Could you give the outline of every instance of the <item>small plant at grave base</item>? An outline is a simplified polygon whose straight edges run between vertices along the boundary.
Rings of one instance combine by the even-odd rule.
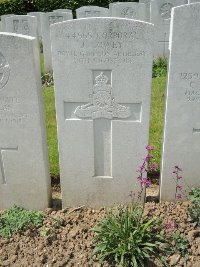
[[[166,76],[167,72],[167,64],[168,66],[167,58],[162,58],[160,57],[156,59],[153,62],[153,72],[152,77],[154,78],[158,77],[162,77]]]
[[[173,178],[175,182],[176,186],[175,193],[175,201],[179,201],[181,200],[186,196],[184,191],[183,188],[183,177],[181,173],[182,173],[182,169],[180,167],[176,166],[175,165],[173,172]]]
[[[44,218],[44,216],[42,212],[33,211],[27,210],[23,208],[16,206],[14,206],[9,209],[5,211],[0,214],[0,235],[5,238],[10,238],[14,232],[18,231],[19,230],[25,230],[29,227],[33,226],[34,227],[38,227],[42,226]]]
[[[176,231],[176,232],[172,234],[172,240],[174,241],[175,245],[175,250],[183,257],[187,260],[189,256],[188,251],[188,250],[190,247],[190,245],[188,239],[183,235],[181,235],[179,231]]]
[[[106,209],[106,217],[98,222],[97,227],[93,230],[96,234],[95,236],[94,251],[92,255],[97,257],[100,262],[106,261],[111,264],[118,264],[124,267],[144,267],[153,256],[162,262],[163,266],[168,266],[163,256],[169,248],[169,245],[165,242],[165,238],[159,234],[160,226],[160,221],[153,219],[149,220],[143,216],[144,206],[140,205],[142,196],[146,189],[151,183],[147,176],[149,169],[157,167],[152,162],[153,157],[150,153],[154,150],[152,146],[147,146],[148,155],[143,160],[143,162],[138,171],[139,175],[137,179],[140,185],[140,190],[137,195],[137,199],[135,202],[135,194],[131,193],[132,203],[126,206],[119,206],[110,210]]]
[[[54,85],[54,82],[52,73],[44,73],[46,74],[42,75],[42,85],[45,86],[49,87]]]
[[[192,206],[193,207],[188,208],[189,213],[192,220],[192,221],[197,223],[197,227],[200,227],[200,188],[192,188],[190,192],[189,193],[189,197],[188,195],[190,202],[191,200]]]

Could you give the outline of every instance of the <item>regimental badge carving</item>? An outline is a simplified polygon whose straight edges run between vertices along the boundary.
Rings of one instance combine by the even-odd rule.
[[[4,56],[0,53],[0,90],[4,88],[7,83],[9,79],[10,73],[10,69],[9,65]]]
[[[93,87],[93,92],[91,96],[90,94],[90,101],[88,104],[80,106],[77,107],[74,113],[77,117],[82,118],[90,118],[94,119],[103,118],[109,119],[118,118],[127,118],[131,116],[131,112],[129,107],[124,106],[117,103],[116,102],[113,95],[112,94],[112,89],[111,85],[108,84],[108,77],[102,72],[101,71],[100,75],[96,76],[95,81],[95,83]]]
[[[123,9],[121,13],[121,15],[125,18],[135,18],[136,16],[136,12],[133,8],[129,7],[127,7]]]
[[[160,13],[161,17],[165,20],[171,18],[171,9],[174,7],[172,3],[167,3],[163,4],[160,8]]]

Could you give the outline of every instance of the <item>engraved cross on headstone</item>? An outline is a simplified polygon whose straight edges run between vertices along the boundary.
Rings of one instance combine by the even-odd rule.
[[[7,184],[6,176],[5,172],[5,168],[3,160],[3,153],[7,151],[18,151],[18,147],[12,148],[6,148],[0,147],[0,177],[2,181],[3,184]]]
[[[141,121],[141,111],[142,107],[141,103],[117,103],[112,93],[112,85],[108,83],[109,78],[102,71],[99,75],[95,77],[95,82],[92,93],[89,97],[89,103],[69,103],[65,102],[65,120],[73,120],[82,119],[86,120],[91,119],[93,120],[93,128],[94,136],[93,140],[94,144],[94,168],[95,172],[93,176],[95,177],[108,178],[112,178],[112,126],[113,120]]]
[[[164,57],[167,56],[168,52],[169,40],[167,38],[167,33],[164,33],[164,40],[158,41],[158,42],[163,44],[163,55]]]

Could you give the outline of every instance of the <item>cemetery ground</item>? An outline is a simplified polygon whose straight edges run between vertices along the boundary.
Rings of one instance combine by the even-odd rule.
[[[48,87],[44,85],[43,89],[46,117],[47,132],[51,174],[52,178],[52,191],[53,203],[52,208],[47,209],[42,213],[31,214],[23,213],[22,218],[17,225],[18,229],[9,238],[9,229],[0,229],[0,266],[34,266],[32,267],[46,266],[50,267],[73,266],[117,266],[119,265],[104,263],[99,263],[96,256],[92,258],[94,239],[95,234],[92,230],[97,224],[99,220],[105,217],[105,211],[103,207],[97,210],[84,207],[76,207],[61,209],[61,200],[60,189],[56,125],[54,95],[54,90],[53,86]],[[159,173],[153,174],[153,186],[149,188],[147,194],[148,196],[144,211],[144,216],[149,219],[155,218],[161,220],[157,230],[163,236],[173,250],[166,257],[169,266],[183,266],[200,267],[200,232],[198,222],[199,211],[195,210],[194,205],[191,201],[159,204],[157,196],[158,192],[158,187]],[[155,146],[154,159],[160,170],[160,164],[162,137],[164,107],[166,80],[166,76],[161,77],[157,77],[153,79],[150,129],[150,144]],[[6,215],[10,224],[10,229],[14,229],[16,225],[16,216],[20,219],[20,212],[17,208],[13,208],[11,212]],[[153,257],[150,262],[143,265],[137,265],[148,267],[164,266]],[[196,220],[192,219],[189,210],[192,206],[196,216]],[[20,229],[25,222],[25,218],[31,221],[28,226]],[[133,178],[138,176],[133,173]]]

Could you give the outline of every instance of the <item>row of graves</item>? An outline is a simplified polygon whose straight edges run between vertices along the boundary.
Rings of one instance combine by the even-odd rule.
[[[66,21],[51,26],[51,37],[53,70],[55,85],[56,113],[57,121],[62,199],[63,206],[87,205],[93,207],[110,206],[116,203],[128,203],[130,190],[138,190],[140,185],[135,186],[135,178],[138,167],[145,154],[145,147],[148,143],[151,93],[152,71],[155,26],[150,23],[124,18],[96,17]],[[0,209],[7,208],[14,204],[33,209],[44,209],[50,205],[51,193],[49,168],[41,85],[40,58],[37,38],[11,33],[0,33]],[[200,152],[200,3],[179,6],[172,9],[171,30],[169,48],[170,52],[162,160],[160,195],[161,201],[174,201],[176,186],[170,177],[175,164],[182,167],[187,187],[200,186],[200,168],[199,160]]]
[[[154,46],[154,57],[168,57],[169,35],[170,27],[171,11],[172,7],[188,4],[188,1],[194,2],[198,0],[140,0],[139,3],[133,2],[117,2],[110,4],[109,9],[96,6],[84,6],[76,10],[76,18],[99,17],[118,17],[143,21],[150,22],[155,25]],[[45,68],[46,72],[52,72],[52,60],[50,30],[50,25],[55,23],[74,19],[73,18],[72,11],[68,9],[59,9],[49,13],[37,12],[28,13],[26,16],[18,16],[13,14],[9,14],[1,16],[1,31],[6,32],[11,32],[31,36],[38,38],[43,45]]]

